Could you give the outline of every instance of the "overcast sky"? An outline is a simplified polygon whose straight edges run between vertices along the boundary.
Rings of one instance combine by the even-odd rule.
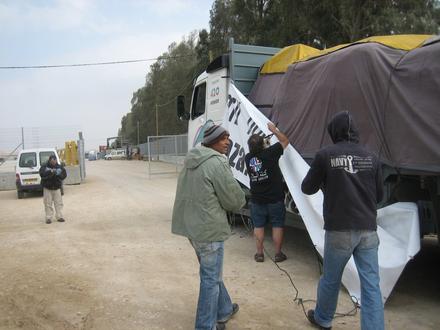
[[[189,33],[209,26],[209,10],[213,1],[203,0],[0,0],[0,66],[49,65],[154,58],[166,51],[169,44],[174,41],[178,42]],[[41,137],[48,143],[57,139],[77,139],[77,130],[82,130],[86,141],[86,148],[90,150],[106,143],[106,138],[117,134],[122,116],[130,110],[130,102],[133,92],[145,84],[145,77],[152,62],[88,67],[14,70],[0,70],[0,151],[8,151],[20,137],[20,127],[32,127],[35,136],[47,131],[49,137]],[[25,139],[30,140],[32,135],[28,128]]]

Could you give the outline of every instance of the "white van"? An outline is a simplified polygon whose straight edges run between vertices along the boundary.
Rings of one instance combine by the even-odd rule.
[[[26,149],[21,151],[17,157],[16,170],[16,179],[17,195],[18,199],[23,199],[25,192],[42,191],[43,189],[39,172],[41,166],[46,164],[50,156],[54,154],[57,159],[57,162],[60,163],[59,156],[54,148],[41,148],[37,149]]]
[[[115,159],[124,160],[126,159],[126,153],[125,149],[115,149],[117,150],[113,150],[108,154],[107,154],[104,156],[105,160],[111,160]]]

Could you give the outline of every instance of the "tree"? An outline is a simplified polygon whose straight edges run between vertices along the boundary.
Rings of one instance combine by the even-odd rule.
[[[131,109],[129,113],[122,118],[119,136],[123,136],[131,141],[137,141],[137,122],[139,121],[140,131],[140,143],[146,142],[148,136],[156,135],[158,130],[160,135],[175,134],[180,134],[186,132],[186,123],[182,122],[177,118],[176,111],[176,96],[183,93],[189,101],[192,87],[192,82],[197,72],[196,39],[196,33],[192,33],[185,40],[185,38],[179,43],[173,43],[168,47],[168,51],[160,56],[158,60],[152,64],[146,78],[145,86],[138,89],[133,95],[131,102]]]
[[[440,0],[247,0],[215,0],[210,11],[210,31],[203,30],[192,33],[180,42],[170,44],[167,51],[151,66],[146,78],[146,84],[133,93],[130,112],[121,119],[121,128],[119,134],[132,141],[137,141],[137,122],[140,122],[140,142],[146,142],[148,136],[155,135],[158,129],[160,135],[169,134],[178,134],[186,132],[187,124],[178,120],[175,111],[175,97],[180,94],[186,95],[187,109],[191,98],[192,83],[195,77],[203,71],[211,60],[227,51],[229,38],[233,37],[235,42],[265,46],[281,47],[301,43],[319,48],[328,48],[339,44],[351,42],[374,35],[381,35],[415,33],[432,34],[439,33],[440,19]],[[158,117],[158,127],[156,127],[156,105]]]
[[[334,46],[338,44],[351,42],[374,35],[382,35],[412,33],[434,34],[439,32],[440,10],[439,0],[289,0],[216,0],[213,4],[210,14],[210,30],[211,50],[218,54],[222,51],[226,51],[227,41],[231,36],[238,42],[269,46],[283,47],[295,43],[303,43],[311,46],[323,48]]]

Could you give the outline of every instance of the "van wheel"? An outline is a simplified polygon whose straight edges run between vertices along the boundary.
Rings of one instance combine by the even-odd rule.
[[[23,199],[24,197],[24,192],[22,191],[17,191],[17,195],[18,199]]]

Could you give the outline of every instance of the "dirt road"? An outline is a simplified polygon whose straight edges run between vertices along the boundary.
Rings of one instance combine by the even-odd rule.
[[[82,185],[65,187],[65,223],[44,224],[42,196],[30,196],[22,200],[17,200],[15,191],[0,192],[0,329],[193,329],[199,282],[197,260],[187,240],[170,233],[171,217],[176,181],[175,174],[148,177],[146,163],[134,161],[98,161],[87,163],[87,181]],[[238,226],[226,244],[224,278],[233,300],[239,303],[241,308],[236,317],[228,323],[228,329],[312,329],[303,314],[302,308],[293,302],[294,292],[287,277],[268,260],[260,265],[253,262],[254,242],[242,226]],[[439,279],[440,249],[429,240],[424,249],[407,268],[386,305],[385,313],[387,329],[438,329],[440,325],[440,288]],[[280,265],[290,273],[303,299],[315,298],[319,270],[312,244],[304,231],[290,229],[287,233],[285,251],[289,259]],[[335,319],[334,329],[359,329],[359,314],[354,316]],[[341,291],[338,312],[349,311],[352,306],[346,291]],[[266,243],[268,250],[272,251],[272,244]],[[313,307],[313,303],[307,303],[306,308]]]

